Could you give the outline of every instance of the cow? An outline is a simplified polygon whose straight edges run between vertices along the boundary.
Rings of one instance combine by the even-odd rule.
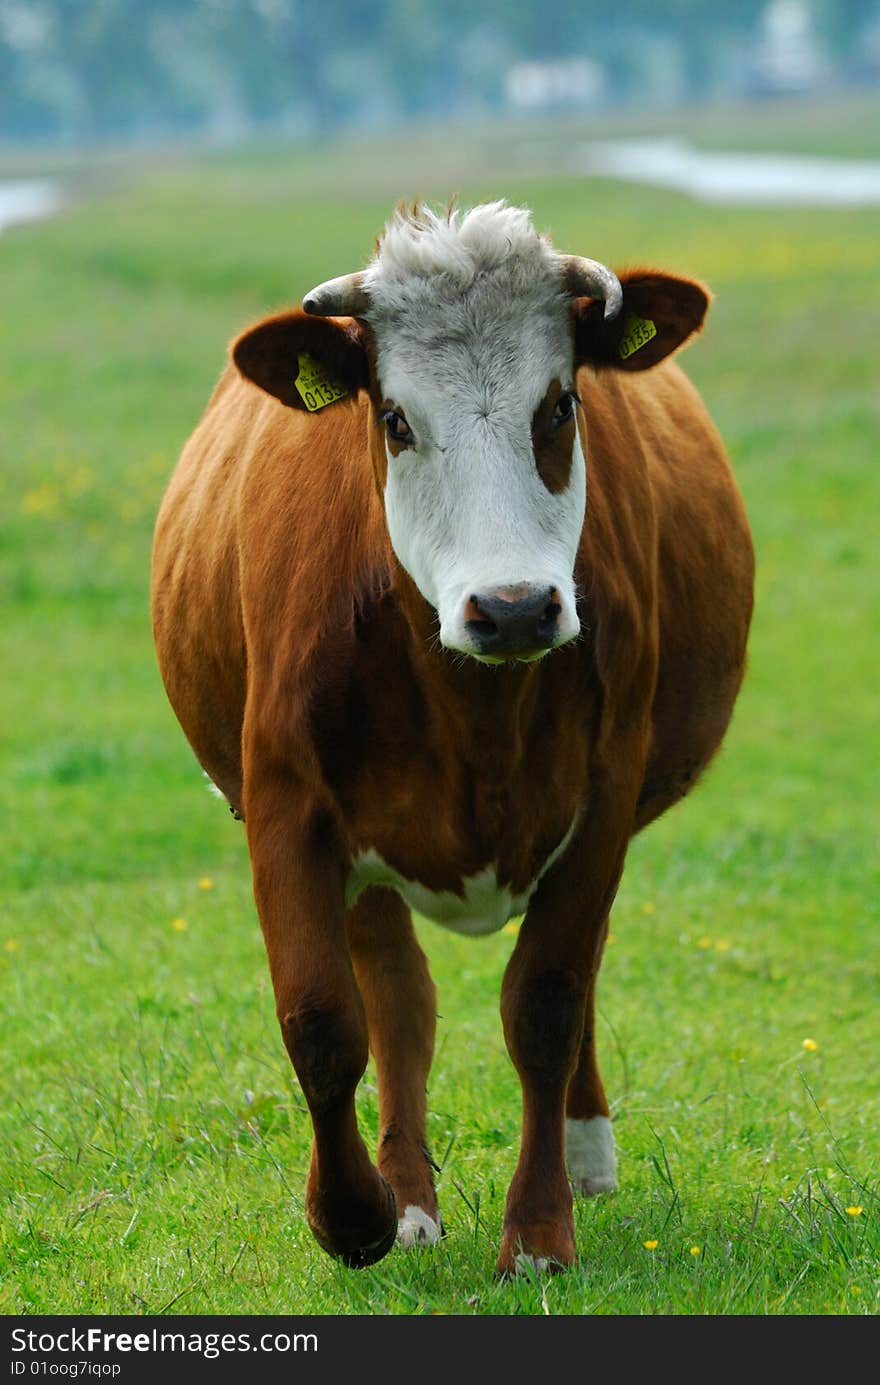
[[[201,766],[243,824],[283,1040],[311,1115],[313,1139],[306,1195],[307,1222],[321,1247],[351,1267],[373,1264],[394,1246],[433,1245],[444,1232],[426,1137],[426,1092],[435,1039],[436,995],[410,911],[466,935],[486,934],[523,915],[500,989],[504,1039],[522,1086],[522,1141],[506,1204],[497,1273],[575,1264],[573,1197],[609,1193],[618,1183],[613,1127],[596,1055],[594,1008],[597,973],[630,838],[689,791],[721,745],[743,677],[753,597],[753,551],[746,514],[719,436],[696,390],[671,356],[702,327],[710,293],[699,281],[644,267],[622,271],[556,250],[526,210],[502,201],[462,208],[398,207],[365,268],[319,284],[296,306],[245,329],[173,474],[156,521],[152,575],[153,630],[166,693]],[[380,1127],[375,1165],[358,1130],[355,1095],[371,1051],[376,1062]]]

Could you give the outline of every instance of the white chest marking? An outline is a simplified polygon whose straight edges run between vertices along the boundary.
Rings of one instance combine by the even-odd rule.
[[[406,879],[390,866],[372,849],[358,855],[353,864],[346,891],[346,906],[351,908],[362,891],[370,886],[393,887],[416,913],[458,933],[471,936],[485,935],[498,931],[511,919],[525,913],[529,900],[543,875],[563,853],[571,840],[576,823],[575,818],[565,836],[544,863],[536,878],[522,894],[513,894],[509,888],[499,886],[495,866],[490,866],[463,881],[463,895],[448,891],[434,892],[418,882]]]

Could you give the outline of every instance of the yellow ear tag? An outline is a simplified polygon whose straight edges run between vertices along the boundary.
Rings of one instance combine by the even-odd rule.
[[[301,353],[298,358],[298,374],[295,381],[295,387],[310,412],[319,410],[347,395],[349,391],[330,376],[322,364],[306,353]]]
[[[633,313],[629,313],[624,320],[623,333],[618,345],[618,352],[620,359],[625,360],[643,347],[653,338],[657,335],[657,328],[652,320],[643,318]]]

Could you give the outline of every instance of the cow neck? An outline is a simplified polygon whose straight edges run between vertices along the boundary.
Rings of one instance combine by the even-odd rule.
[[[413,675],[420,686],[437,734],[452,739],[458,755],[490,779],[507,779],[519,762],[526,741],[528,725],[537,705],[540,682],[540,663],[520,663],[502,667],[484,665],[465,655],[457,655],[441,647],[437,635],[437,613],[418,591],[409,575],[395,561],[394,596],[409,633],[409,660]]]

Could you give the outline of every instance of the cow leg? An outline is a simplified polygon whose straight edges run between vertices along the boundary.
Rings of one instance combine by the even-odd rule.
[[[372,1163],[358,1130],[355,1109],[355,1090],[367,1064],[368,1042],[365,1014],[351,962],[345,932],[344,882],[347,865],[331,810],[309,801],[309,794],[280,775],[250,773],[246,782],[245,813],[257,904],[264,935],[283,1037],[311,1114],[314,1134],[305,1208],[313,1234],[324,1249],[353,1267],[365,1266],[381,1258],[393,1245],[397,1229],[397,1212],[392,1189]]]
[[[406,1248],[419,1244],[435,1244],[441,1235],[441,1226],[426,1135],[426,1087],[433,1055],[436,1020],[436,992],[424,954],[416,938],[408,908],[393,890],[372,888],[365,891],[348,915],[347,926],[352,958],[367,1017],[370,1045],[376,1062],[380,1116],[378,1168],[394,1190],[399,1214],[397,1241]]]
[[[601,956],[607,917],[620,877],[634,811],[636,788],[621,797],[601,795],[564,856],[545,876],[531,901],[503,980],[501,1009],[506,1043],[522,1084],[523,1116],[520,1156],[508,1194],[498,1273],[515,1271],[522,1258],[542,1268],[571,1266],[575,1259],[573,1200],[565,1164],[566,1108],[571,1081],[581,1061],[585,1015]]]
[[[576,1069],[569,1083],[566,1104],[566,1156],[569,1178],[575,1193],[586,1196],[615,1191],[617,1186],[615,1143],[609,1108],[597,1062],[595,1042],[595,998],[596,976],[595,972],[587,988],[583,1029]],[[604,941],[607,931],[607,925],[602,931]]]

